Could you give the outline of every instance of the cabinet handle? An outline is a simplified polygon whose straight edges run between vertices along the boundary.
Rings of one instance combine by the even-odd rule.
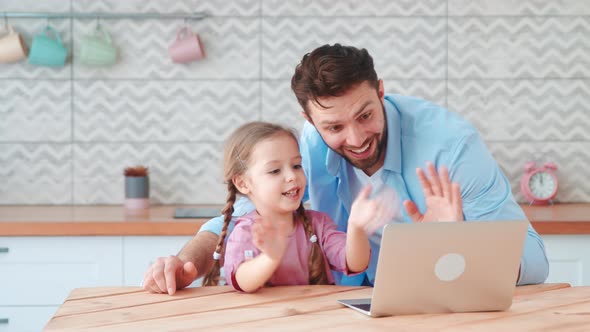
[[[0,318],[0,324],[7,324],[9,323],[9,319],[7,318]]]
[[[5,247],[0,247],[0,253],[7,253],[9,252],[9,248]]]

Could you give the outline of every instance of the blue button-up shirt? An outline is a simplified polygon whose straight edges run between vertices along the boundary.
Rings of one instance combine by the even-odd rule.
[[[526,218],[522,210],[514,200],[509,182],[489,152],[475,128],[456,114],[428,101],[400,95],[385,95],[384,102],[388,133],[382,180],[397,192],[401,202],[406,199],[414,200],[421,212],[426,210],[425,198],[415,171],[417,167],[424,167],[427,161],[432,161],[437,168],[444,165],[449,169],[451,180],[460,184],[465,220],[521,220]],[[346,231],[349,214],[352,203],[346,160],[327,146],[313,125],[306,122],[301,137],[300,145],[303,167],[307,176],[308,184],[304,200],[309,199],[312,209],[324,212],[331,216],[340,230]],[[535,230],[529,225],[521,262],[519,285],[545,282],[549,269],[543,242]],[[371,244],[372,250],[371,261],[366,273],[368,280],[374,282],[380,242],[373,240]],[[223,220],[218,216],[205,224],[200,231],[211,231],[219,235]],[[241,215],[252,210],[253,206],[247,199],[241,199],[236,204],[234,215]],[[405,210],[401,208],[403,222],[412,222]]]

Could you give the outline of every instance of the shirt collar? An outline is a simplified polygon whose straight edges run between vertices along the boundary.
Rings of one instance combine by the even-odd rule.
[[[384,103],[388,133],[384,164],[383,168],[390,171],[401,173],[401,127],[400,114],[391,96],[385,96]],[[336,177],[341,167],[344,171],[346,160],[332,149],[328,148],[326,160],[326,165],[328,172],[332,175]]]

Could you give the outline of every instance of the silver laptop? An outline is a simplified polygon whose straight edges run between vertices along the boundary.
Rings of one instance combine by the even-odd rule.
[[[373,317],[410,314],[455,312],[494,311],[506,310],[511,306],[529,221],[480,221],[458,222],[400,223],[386,225],[383,232],[372,298],[367,299],[345,299],[338,302]]]

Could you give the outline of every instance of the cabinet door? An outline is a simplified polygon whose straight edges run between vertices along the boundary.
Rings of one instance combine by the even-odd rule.
[[[144,274],[157,257],[165,257],[171,255],[176,255],[193,236],[126,236],[124,239],[123,253],[124,261],[124,286],[140,286],[143,280]],[[200,280],[196,280],[191,286],[200,286]]]
[[[0,332],[40,332],[57,310],[59,306],[44,306],[42,307],[0,307]]]
[[[10,306],[31,305],[61,305],[73,288],[103,286],[120,286],[122,282],[122,237],[0,237],[0,283],[2,290],[0,297],[0,305]]]
[[[590,235],[542,235],[544,241],[550,266],[549,276],[546,282],[551,283],[562,282],[569,283],[573,286],[590,286]]]

